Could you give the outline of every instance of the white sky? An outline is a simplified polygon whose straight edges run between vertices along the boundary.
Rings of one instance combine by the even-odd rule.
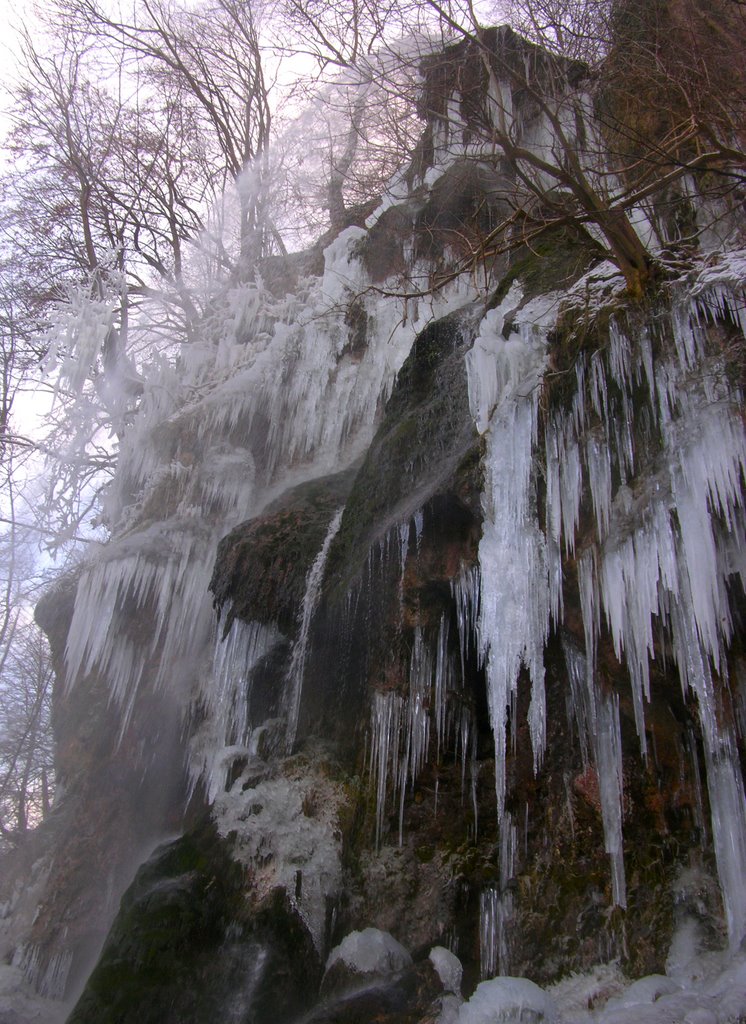
[[[32,18],[31,5],[20,0],[0,0],[0,66],[3,79],[7,78],[13,67],[19,48],[19,42],[17,27],[24,17],[28,19]]]
[[[0,0],[0,159],[2,159],[2,139],[9,127],[7,115],[8,99],[5,90],[8,84],[12,81],[20,51],[20,41],[19,26],[23,17],[33,20],[31,5],[20,0]]]

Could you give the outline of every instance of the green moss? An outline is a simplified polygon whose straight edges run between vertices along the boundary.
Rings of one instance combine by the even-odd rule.
[[[314,481],[286,493],[260,517],[238,526],[220,542],[210,587],[217,605],[230,605],[230,612],[224,628],[229,628],[232,617],[237,616],[247,621],[274,622],[290,632],[294,627],[303,598],[307,573],[321,546],[331,518],[344,501],[352,482],[352,473],[346,472]]]
[[[70,1017],[69,1024],[208,1024],[225,1018],[249,982],[254,986],[252,1002],[245,1017],[246,1023],[282,1020],[302,1009],[313,996],[320,971],[308,932],[290,909],[285,894],[275,890],[256,911],[252,911],[244,868],[231,859],[228,843],[218,837],[210,823],[159,849],[138,873],[123,902],[100,959]],[[295,978],[286,977],[291,969]]]
[[[598,245],[585,232],[571,230],[567,228],[550,228],[529,245],[522,245],[511,253],[509,268],[490,300],[489,307],[494,308],[502,302],[515,282],[520,281],[523,287],[524,300],[555,290],[566,290],[603,256]]]

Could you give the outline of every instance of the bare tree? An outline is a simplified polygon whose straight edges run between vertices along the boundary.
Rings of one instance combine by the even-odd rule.
[[[47,643],[41,631],[32,621],[17,622],[11,642],[5,649],[0,672],[0,839],[4,844],[15,845],[22,841],[28,830],[34,827],[49,813],[54,786],[54,757],[51,720],[53,671]]]
[[[283,243],[270,219],[265,165],[271,134],[272,111],[269,99],[271,84],[267,81],[259,32],[260,6],[247,0],[204,0],[200,5],[176,7],[165,0],[143,0],[130,21],[115,19],[98,0],[68,0],[66,7],[95,36],[121,49],[126,60],[134,61],[144,68],[154,89],[178,90],[182,102],[190,101],[201,118],[203,130],[208,131],[214,151],[220,155],[223,185],[231,180],[237,188],[240,206],[240,260],[244,267],[253,266],[257,259]]]
[[[507,0],[502,9],[505,19],[517,32],[551,52],[595,66],[608,51],[611,32],[610,26],[613,0]]]
[[[603,253],[620,268],[632,296],[641,296],[663,270],[657,257],[633,225],[632,212],[651,197],[662,194],[683,179],[707,173],[739,179],[744,156],[732,142],[696,129],[704,145],[686,148],[678,137],[651,140],[641,161],[642,173],[634,174],[624,160],[616,160],[601,129],[596,103],[602,88],[587,66],[560,53],[555,31],[554,53],[531,45],[508,29],[486,29],[478,22],[473,4],[422,0],[458,41],[425,61],[425,103],[429,118],[447,133],[456,152],[469,142],[473,159],[493,161],[506,182],[503,198],[510,212],[470,254],[472,262],[533,238],[553,227],[565,227],[595,239]],[[603,63],[598,73],[608,74]]]

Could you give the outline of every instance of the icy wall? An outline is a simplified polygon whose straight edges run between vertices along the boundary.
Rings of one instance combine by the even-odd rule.
[[[382,1010],[481,1021],[481,999],[514,1017],[588,1019],[588,1006],[612,996],[644,1003],[686,991],[685,1008],[702,1009],[708,970],[711,1019],[726,1021],[744,984],[739,948],[746,931],[746,816],[741,758],[746,720],[743,629],[745,436],[741,391],[746,259],[742,250],[705,254],[644,304],[628,303],[620,274],[559,230],[542,245],[496,261],[478,282],[466,273],[414,301],[395,297],[410,282],[432,282],[457,262],[454,235],[435,216],[444,202],[475,226],[491,202],[493,179],[475,171],[465,108],[455,94],[429,127],[431,160],[399,181],[366,225],[343,230],[281,297],[258,277],[218,294],[200,338],[149,368],[141,409],[125,440],[107,508],[113,538],[93,554],[45,621],[56,640],[64,786],[56,833],[37,862],[38,901],[13,934],[17,961],[47,994],[76,996],[138,862],[145,861],[71,1021],[121,1020],[283,1020],[393,969],[396,979],[375,1004],[350,1003],[350,1021]],[[589,971],[580,995],[567,984],[551,998],[525,981],[486,989],[460,1012],[454,955],[464,964],[464,992],[495,975],[525,974],[546,985],[572,972]],[[622,969],[632,976],[668,970],[667,978],[622,996]],[[525,143],[551,150],[546,127],[525,115]],[[387,931],[417,956],[381,968],[377,954],[398,947]],[[341,946],[322,981],[327,954],[348,932],[363,936]],[[167,907],[170,932],[153,927],[153,907]],[[138,821],[137,849],[116,837]],[[112,820],[91,821],[108,794]],[[204,942],[192,913],[204,907]],[[91,710],[74,722],[64,707]],[[181,836],[147,858],[156,842]],[[459,116],[459,144],[447,136]],[[16,891],[5,918],[23,902]]]

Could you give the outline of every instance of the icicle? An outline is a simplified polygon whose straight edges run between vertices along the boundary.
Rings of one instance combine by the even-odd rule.
[[[560,458],[581,443],[596,522],[596,537],[578,561],[578,579],[584,624],[589,687],[593,679],[602,612],[618,658],[627,661],[641,753],[647,755],[644,713],[650,690],[650,662],[655,656],[655,630],[668,637],[684,690],[694,692],[702,730],[713,824],[713,837],[731,942],[738,942],[746,930],[746,824],[742,778],[727,717],[718,713],[718,686],[712,673],[722,674],[733,629],[727,592],[729,575],[746,575],[744,560],[737,554],[746,536],[743,484],[746,467],[746,432],[740,412],[740,395],[733,390],[717,357],[707,357],[703,321],[731,307],[724,292],[699,293],[697,307],[687,301],[675,302],[670,315],[674,350],[667,355],[663,338],[655,359],[649,333],[643,330],[635,345],[613,324],[607,353],[596,352],[588,368],[578,360],[577,393],[570,414],[556,416],[547,433],[547,458]],[[615,900],[623,897],[617,783],[617,712],[603,700],[592,699],[585,714],[599,772],[607,847],[613,862]],[[551,466],[547,485],[547,530],[556,543],[562,533],[566,550],[572,550],[579,498],[572,485],[563,488],[563,478],[579,479],[571,459],[568,473]],[[633,408],[637,421],[656,431],[662,445],[654,466],[633,479],[640,469],[633,428]],[[620,480],[612,496],[612,467]],[[605,381],[614,380],[613,401]]]
[[[693,810],[695,826],[699,829],[703,842],[706,832],[703,798],[703,793],[696,739],[691,725],[688,730],[687,741],[690,759],[695,801]]]
[[[466,767],[470,749],[474,760],[476,751],[471,711],[460,703],[451,705],[450,696],[454,691],[455,674],[448,648],[449,629],[447,618],[442,615],[434,646],[428,643],[420,627],[415,628],[410,662],[407,694],[403,697],[395,693],[375,694],[371,707],[371,754],[367,765],[374,780],[377,797],[377,843],[380,842],[386,796],[390,788],[398,803],[399,844],[403,843],[405,802],[408,789],[413,786],[429,759],[431,728],[436,736],[436,765],[448,736],[453,732],[456,757],[461,756],[462,802],[465,794]],[[472,764],[472,784],[476,818],[476,769]]]
[[[478,627],[480,615],[480,597],[481,591],[479,565],[468,568],[462,564],[457,578],[451,581],[451,592],[456,606],[457,622],[459,637],[462,680],[467,675],[465,666],[467,649],[472,642],[481,656],[482,647],[478,635]]]
[[[617,695],[599,692],[588,657],[581,653],[563,637],[563,649],[571,687],[572,703],[575,714],[584,766],[588,765],[588,753],[591,748],[598,780],[605,849],[611,859],[612,877],[612,897],[615,904],[626,907],[626,893],[623,851],[622,820],[623,802],[623,781],[620,728]]]
[[[587,769],[589,765],[593,731],[595,730],[595,703],[589,700],[591,690],[588,684],[588,656],[583,654],[563,636],[562,645],[570,683],[569,702],[577,729],[583,767]]]
[[[618,703],[618,695],[596,694],[596,718],[595,755],[599,784],[599,791],[604,829],[605,849],[611,860],[612,876],[612,898],[615,905],[626,907],[626,892],[623,850],[622,825],[623,790],[621,744]]]
[[[434,685],[434,713],[436,736],[436,760],[440,761],[441,748],[445,737],[446,724],[447,699],[449,691],[452,687],[452,677],[451,664],[448,652],[448,623],[443,613],[440,623],[437,640]]]
[[[490,887],[480,892],[480,906],[479,910],[480,930],[480,979],[484,980],[496,976],[498,969],[498,915],[499,893],[495,887]]]
[[[396,694],[391,692],[383,694],[378,692],[374,696],[371,711],[371,751],[369,768],[371,776],[375,781],[376,799],[376,828],[375,845],[377,850],[380,846],[390,766],[396,770],[402,722],[403,700]]]
[[[23,948],[14,956],[13,965],[20,968],[30,985],[44,998],[56,1000],[63,1000],[73,959],[73,951],[63,950],[52,957],[45,964],[40,947],[34,943]]]
[[[399,578],[399,584],[398,588],[399,598],[399,606],[403,609],[404,597],[404,590],[406,567],[409,545],[410,524],[409,521],[399,525],[396,529],[396,537],[398,544]]]
[[[461,716],[459,726],[459,733],[461,756],[461,803],[464,803],[466,780],[466,767],[472,730],[472,721],[470,715],[464,707],[461,712]]]
[[[713,838],[719,880],[722,891],[731,948],[737,950],[746,931],[746,887],[744,871],[746,867],[746,800],[735,738],[727,730],[722,728],[717,747],[705,742],[708,792],[711,810]]]
[[[423,639],[419,626],[415,631],[414,641],[410,664],[409,681],[409,691],[405,706],[405,745],[402,757],[399,781],[400,796],[399,803],[399,845],[403,845],[403,821],[404,803],[408,781],[413,785],[427,759],[429,745],[430,723],[430,699],[433,676],[432,659]]]
[[[424,524],[424,515],[422,509],[419,509],[415,514],[414,519],[416,546],[417,553],[419,554],[423,532]]]
[[[473,842],[477,843],[479,824],[478,787],[478,781],[480,766],[477,760],[476,736],[472,729],[470,769],[470,785],[473,816]]]
[[[79,583],[66,647],[66,675],[69,686],[93,671],[107,679],[112,699],[122,708],[122,733],[126,727],[139,688],[147,669],[154,690],[171,680],[175,669],[181,670],[185,679],[194,670],[209,638],[213,615],[207,587],[211,576],[217,542],[212,533],[193,521],[174,523],[167,522],[103,548],[99,559],[86,566]],[[147,626],[133,639],[131,625],[134,614],[147,615]],[[154,673],[151,667],[154,657],[158,661]]]
[[[226,769],[235,756],[246,753],[249,745],[250,722],[249,712],[252,671],[282,638],[276,627],[234,618],[226,638],[216,637],[212,669],[200,688],[200,703],[205,719],[194,738],[190,755],[190,769],[194,786],[202,778],[210,803],[225,789]]]
[[[544,535],[536,522],[534,486],[532,475],[537,426],[539,385],[546,357],[543,332],[522,326],[520,339],[504,340],[503,335],[503,306],[487,314],[467,361],[470,406],[478,429],[486,435],[484,510],[483,533],[479,549],[481,583],[479,637],[486,668],[490,717],[495,741],[495,779],[498,821],[502,816],[505,800],[508,711],[514,705],[519,673],[525,665],[532,683],[529,725],[536,770],[542,758],[545,739],[545,707],[543,651],[549,630],[550,594]],[[519,295],[508,296],[514,305]]]
[[[510,813],[505,813],[500,830],[499,886],[491,886],[480,893],[480,977],[484,979],[508,973],[510,964],[508,934],[514,911],[513,896],[507,885],[515,874],[515,858],[517,847],[517,832]]]
[[[342,506],[333,516],[321,547],[307,575],[300,627],[293,648],[287,679],[288,690],[287,705],[286,750],[292,752],[296,738],[302,691],[304,671],[307,658],[310,626],[319,601],[323,576],[329,549],[340,527],[344,509]]]

